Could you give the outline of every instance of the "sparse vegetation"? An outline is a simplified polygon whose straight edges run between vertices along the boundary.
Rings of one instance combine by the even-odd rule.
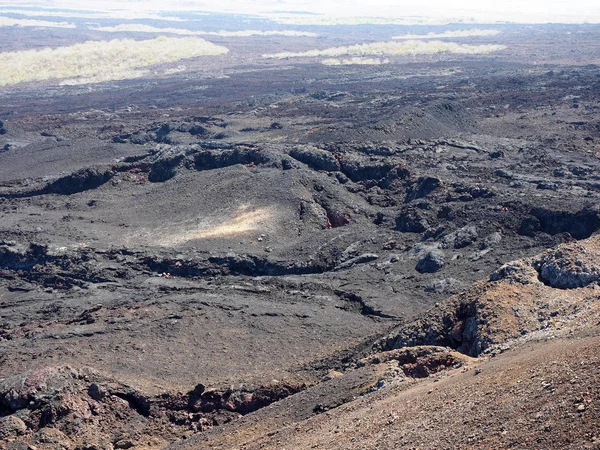
[[[132,32],[155,33],[163,33],[192,36],[207,35],[230,37],[268,36],[278,35],[282,36],[301,37],[315,37],[319,35],[311,32],[305,32],[290,30],[271,31],[251,30],[229,31],[208,32],[204,31],[195,31],[179,28],[162,28],[138,24],[122,24],[112,27],[102,27],[92,28],[96,31],[111,32]]]
[[[316,37],[319,35],[317,33],[309,32],[303,32],[291,30],[271,31],[249,30],[242,30],[240,31],[236,31],[230,32],[226,31],[212,32],[204,32],[201,34],[210,35],[215,35],[227,37],[238,37],[261,36],[274,36],[276,35],[294,37]]]
[[[451,38],[476,37],[485,37],[494,36],[500,34],[500,30],[486,29],[472,29],[468,30],[447,31],[440,33],[430,33],[422,35],[416,34],[409,34],[397,36],[393,37],[393,39],[428,39]]]
[[[162,33],[182,35],[191,36],[200,34],[200,33],[185,29],[173,28],[160,28],[147,25],[137,24],[122,24],[117,26],[109,27],[102,27],[90,28],[95,31],[110,32],[130,32],[153,33]]]
[[[419,17],[376,17],[364,16],[342,17],[319,15],[280,15],[270,18],[278,23],[288,25],[310,25],[325,26],[348,25],[411,25],[428,24],[433,25],[437,24],[441,25],[446,23],[458,21],[459,20],[438,19]]]
[[[467,54],[487,54],[505,49],[505,45],[464,45],[452,42],[446,42],[437,40],[431,41],[410,40],[401,42],[380,42],[343,47],[336,47],[320,50],[317,49],[299,53],[287,52],[263,55],[264,58],[268,58],[281,59],[295,57],[328,57],[351,56],[384,55],[394,56],[399,55],[410,55],[444,53]]]
[[[25,82],[55,79],[63,79],[62,84],[82,84],[140,77],[146,73],[142,69],[158,64],[171,62],[199,56],[212,56],[227,53],[229,49],[211,43],[200,38],[175,38],[160,37],[151,40],[137,41],[128,39],[107,41],[91,41],[67,47],[51,49],[21,51],[0,54],[3,63],[0,67],[0,85],[11,85]]]
[[[0,27],[9,27],[13,26],[28,27],[36,27],[59,28],[75,28],[74,24],[66,22],[62,22],[44,21],[29,19],[16,19],[5,17],[0,17]]]

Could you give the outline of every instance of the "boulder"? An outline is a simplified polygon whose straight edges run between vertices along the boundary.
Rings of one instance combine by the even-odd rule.
[[[464,248],[469,245],[473,242],[478,238],[478,234],[475,226],[466,226],[445,236],[442,240],[442,244],[444,248],[448,248],[452,247],[456,249]]]
[[[416,270],[421,273],[433,273],[438,271],[442,269],[445,264],[445,257],[444,253],[440,250],[435,249],[429,251],[422,255],[418,261],[416,266]]]
[[[409,210],[400,214],[396,219],[396,230],[403,232],[420,233],[426,231],[430,227],[429,223],[424,214],[419,211],[415,210]]]
[[[569,244],[561,246],[545,255],[537,262],[541,280],[550,286],[561,289],[566,289],[581,288],[600,281],[600,251],[595,247],[582,245],[578,244]]]

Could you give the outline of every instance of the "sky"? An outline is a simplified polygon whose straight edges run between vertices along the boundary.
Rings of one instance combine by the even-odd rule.
[[[337,1],[315,0],[151,0],[25,0],[0,0],[0,9],[19,6],[33,6],[99,10],[114,10],[119,9],[144,12],[194,10],[218,12],[231,12],[261,15],[294,11],[315,13],[333,17],[368,16],[389,17],[423,16],[433,18],[462,18],[489,21],[489,22],[504,21],[541,23],[548,22],[587,22],[600,23],[600,0],[407,0],[351,0]]]

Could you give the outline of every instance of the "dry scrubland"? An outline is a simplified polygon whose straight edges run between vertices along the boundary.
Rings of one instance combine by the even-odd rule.
[[[109,32],[133,32],[156,33],[164,33],[190,36],[207,35],[230,37],[268,36],[278,35],[296,37],[315,37],[319,35],[311,32],[303,32],[291,30],[271,31],[252,30],[230,31],[209,32],[203,31],[195,31],[177,28],[162,28],[145,25],[133,24],[122,24],[111,27],[102,27],[92,28],[96,31]]]
[[[227,48],[213,44],[200,38],[175,38],[160,37],[151,40],[137,41],[128,39],[105,41],[92,41],[67,47],[51,49],[19,51],[0,54],[2,61],[0,68],[0,86],[11,85],[26,82],[54,79],[64,79],[63,84],[83,84],[139,77],[146,73],[142,69],[158,64],[174,62],[179,60],[201,56],[211,56],[220,55],[228,52]]]
[[[29,19],[16,19],[5,17],[0,17],[0,27],[9,27],[13,26],[30,27],[36,27],[59,28],[75,28],[74,24],[66,22],[60,22],[44,21]]]
[[[416,34],[409,34],[397,36],[393,37],[393,39],[412,39],[410,40],[419,39],[427,39],[450,38],[477,37],[485,37],[494,36],[500,34],[500,30],[482,29],[469,29],[471,30],[466,30],[448,31],[440,33],[430,33],[422,35]]]
[[[361,44],[350,46],[336,47],[320,50],[317,49],[304,52],[285,52],[263,55],[264,58],[268,58],[281,59],[293,57],[325,57],[356,56],[379,55],[387,55],[391,56],[402,55],[432,54],[441,53],[468,54],[488,54],[497,51],[503,50],[507,47],[503,45],[464,45],[452,42],[411,40],[400,42],[380,42],[368,44]]]

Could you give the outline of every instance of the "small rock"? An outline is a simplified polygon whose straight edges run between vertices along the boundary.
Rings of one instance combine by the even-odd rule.
[[[577,406],[577,411],[579,412],[583,412],[587,409],[586,408],[585,404],[582,403]]]
[[[457,249],[463,248],[469,245],[477,239],[478,235],[476,227],[472,226],[466,226],[458,230],[445,236],[442,240],[442,244],[443,248],[453,247]]]
[[[415,268],[418,272],[423,273],[431,273],[439,271],[445,264],[445,257],[443,252],[439,250],[431,250],[423,255],[419,260]]]
[[[324,381],[328,381],[333,379],[342,377],[343,375],[343,373],[335,370],[330,370],[328,374],[321,380]]]
[[[348,268],[358,264],[362,264],[370,262],[375,260],[379,258],[379,256],[375,254],[369,253],[365,253],[350,259],[340,264],[333,269],[335,270],[339,270]]]
[[[384,250],[392,250],[396,249],[398,244],[396,240],[390,240],[385,243],[382,248]]]
[[[102,401],[107,395],[108,394],[104,388],[95,383],[90,385],[88,389],[88,395],[93,399],[97,401]]]
[[[503,169],[497,169],[494,173],[495,175],[503,178],[512,179],[514,178],[514,175],[511,173]]]
[[[423,214],[419,211],[414,210],[411,210],[404,212],[396,218],[396,230],[401,232],[420,233],[426,231],[430,226],[427,220]]]
[[[558,185],[556,183],[550,182],[545,182],[545,181],[537,184],[537,189],[542,190],[556,190],[558,189]]]
[[[485,238],[483,243],[482,243],[480,247],[482,250],[490,248],[500,243],[502,239],[502,236],[500,232],[493,232]]]

